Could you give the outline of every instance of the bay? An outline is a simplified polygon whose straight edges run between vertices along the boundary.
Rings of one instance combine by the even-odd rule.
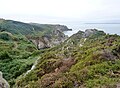
[[[95,24],[78,24],[80,23],[76,24],[67,26],[72,28],[72,31],[68,31],[64,32],[66,35],[70,36],[76,33],[80,30],[85,31],[87,29],[95,29],[102,30],[107,33],[112,34],[116,34],[120,35],[120,24],[113,24],[115,23],[111,24],[106,24],[108,23],[102,24],[97,24],[99,23]]]

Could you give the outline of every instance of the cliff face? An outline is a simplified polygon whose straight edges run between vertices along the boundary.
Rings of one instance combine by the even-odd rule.
[[[38,49],[43,49],[52,47],[58,45],[63,42],[69,37],[67,36],[60,31],[62,29],[57,29],[59,30],[55,29],[49,34],[45,35],[41,37],[37,37],[31,38],[33,37],[29,38],[28,39],[34,43]]]
[[[0,88],[10,88],[10,87],[8,83],[2,76],[2,72],[0,72]]]
[[[39,36],[32,38],[33,37],[29,38],[37,47],[39,49],[49,48],[54,46],[58,45],[63,42],[69,37],[67,36],[62,32],[66,31],[70,31],[73,29],[69,29],[67,26],[63,25],[58,25],[44,24],[31,23],[31,25],[40,27],[44,29],[50,29],[50,32],[46,33],[40,37],[41,36]]]

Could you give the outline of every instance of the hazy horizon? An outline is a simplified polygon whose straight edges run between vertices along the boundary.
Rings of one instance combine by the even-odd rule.
[[[24,22],[28,23],[30,22],[44,24],[58,24],[65,25],[74,30],[84,30],[86,29],[81,29],[81,27],[80,27],[82,23],[96,22],[98,23],[103,22],[112,23],[110,22],[120,23],[120,9],[119,11],[120,5],[120,0],[8,0],[0,0],[1,5],[0,6],[0,12],[1,10],[0,18],[12,20]],[[86,28],[88,27],[83,27]]]

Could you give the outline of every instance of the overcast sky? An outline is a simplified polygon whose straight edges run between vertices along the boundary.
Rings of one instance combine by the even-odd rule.
[[[27,22],[47,23],[65,23],[76,22],[80,22],[89,21],[87,22],[94,21],[111,20],[118,20],[120,17],[120,0],[0,0],[0,18],[2,18],[16,20]]]

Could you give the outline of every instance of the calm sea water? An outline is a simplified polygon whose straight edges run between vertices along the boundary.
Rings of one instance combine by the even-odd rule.
[[[64,33],[69,36],[70,36],[75,33],[76,33],[80,30],[85,31],[83,30],[89,29],[93,29],[94,28],[100,30],[102,30],[107,33],[112,34],[116,34],[120,35],[120,24],[80,24],[76,25],[70,26],[73,30],[74,31],[68,31]],[[69,27],[69,26],[68,25],[68,27]]]

